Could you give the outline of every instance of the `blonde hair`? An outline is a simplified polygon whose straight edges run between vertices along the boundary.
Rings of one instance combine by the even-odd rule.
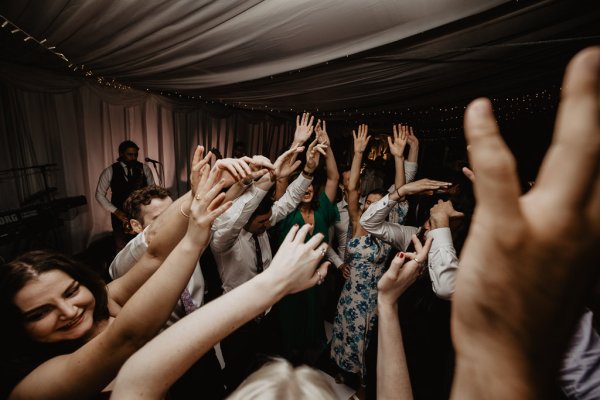
[[[238,388],[226,399],[231,400],[246,400],[257,399],[266,400],[287,399],[310,400],[335,400],[337,398],[332,388],[325,378],[318,371],[306,366],[302,366],[294,368],[288,361],[280,358],[275,358],[246,378]]]

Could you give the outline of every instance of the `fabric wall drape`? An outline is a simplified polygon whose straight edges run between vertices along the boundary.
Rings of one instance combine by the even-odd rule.
[[[93,85],[68,77],[63,77],[6,65],[0,65],[0,167],[1,171],[34,166],[44,166],[49,187],[57,189],[53,194],[57,198],[84,195],[89,203],[65,223],[70,245],[69,251],[75,253],[83,250],[90,242],[111,231],[109,214],[95,201],[95,190],[100,172],[118,157],[117,150],[119,143],[129,138],[140,146],[139,160],[149,157],[160,161],[164,169],[164,185],[177,196],[188,190],[187,181],[191,151],[198,145],[218,148],[224,156],[230,156],[235,142],[239,140],[246,142],[250,154],[263,154],[273,158],[292,139],[294,122],[264,114],[216,107],[202,103],[176,103],[157,96],[132,90],[125,92]],[[45,189],[40,167],[14,172],[0,173],[0,210],[19,208],[25,199]],[[158,182],[160,171],[154,171]]]

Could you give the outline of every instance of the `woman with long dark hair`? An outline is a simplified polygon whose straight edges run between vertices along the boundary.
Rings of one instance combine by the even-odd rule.
[[[104,287],[101,281],[75,261],[66,256],[46,251],[36,251],[25,254],[0,269],[0,309],[8,338],[2,341],[1,362],[1,396],[11,398],[89,398],[98,396],[111,381],[127,358],[154,336],[166,321],[195,268],[196,261],[208,244],[212,221],[230,206],[231,202],[224,202],[224,194],[219,194],[223,186],[218,167],[211,170],[207,159],[202,160],[200,147],[195,154],[195,171],[200,171],[199,177],[194,178],[195,194],[187,194],[173,204],[171,212],[165,211],[165,217],[180,218],[172,224],[188,228],[186,233],[156,272],[138,289],[140,276],[147,274],[147,265],[138,264],[127,274]],[[169,228],[160,231],[152,243],[160,245],[162,233],[171,235]]]

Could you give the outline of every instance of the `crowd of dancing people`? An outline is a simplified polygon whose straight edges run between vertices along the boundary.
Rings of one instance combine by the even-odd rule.
[[[348,168],[337,165],[325,122],[306,114],[297,117],[293,142],[275,161],[261,155],[218,158],[201,146],[193,149],[189,179],[190,191],[174,200],[167,190],[152,184],[134,191],[116,207],[106,204],[118,221],[127,222],[136,235],[117,253],[104,278],[74,258],[53,251],[35,250],[18,256],[0,269],[0,307],[4,329],[0,352],[1,396],[8,398],[69,398],[336,399],[336,394],[321,369],[357,391],[357,398],[388,399],[552,398],[591,399],[600,397],[600,337],[595,333],[591,305],[599,295],[600,193],[600,48],[590,48],[575,57],[567,69],[553,139],[532,189],[522,194],[514,158],[502,139],[488,99],[476,99],[466,109],[464,126],[470,167],[441,176],[418,179],[419,134],[403,123],[391,126],[388,146],[393,165],[390,182],[381,181],[382,188],[365,179],[364,162],[370,139],[369,127],[362,123],[352,132],[353,154]],[[107,168],[103,191],[121,167]],[[218,343],[223,355],[223,369],[214,350]],[[332,323],[330,339],[326,334],[326,319]],[[124,168],[122,184],[129,182]]]

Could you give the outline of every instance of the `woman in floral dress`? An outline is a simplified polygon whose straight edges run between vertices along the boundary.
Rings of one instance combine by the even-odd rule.
[[[370,204],[382,198],[387,192],[379,189],[368,194],[362,210],[359,207],[359,179],[362,157],[370,137],[366,135],[369,128],[365,125],[359,125],[358,136],[354,131],[354,152],[348,188],[348,206],[350,221],[346,257],[346,262],[350,267],[350,275],[345,284],[338,303],[337,312],[334,322],[331,350],[331,356],[339,368],[349,373],[358,375],[362,386],[365,376],[365,366],[364,357],[370,336],[370,332],[375,324],[377,316],[377,283],[385,271],[385,262],[392,248],[389,244],[373,237],[365,231],[359,223],[360,217]],[[396,187],[401,187],[405,180],[403,153],[407,138],[405,132],[394,127],[394,140],[389,139],[391,152],[395,156],[396,172]]]

